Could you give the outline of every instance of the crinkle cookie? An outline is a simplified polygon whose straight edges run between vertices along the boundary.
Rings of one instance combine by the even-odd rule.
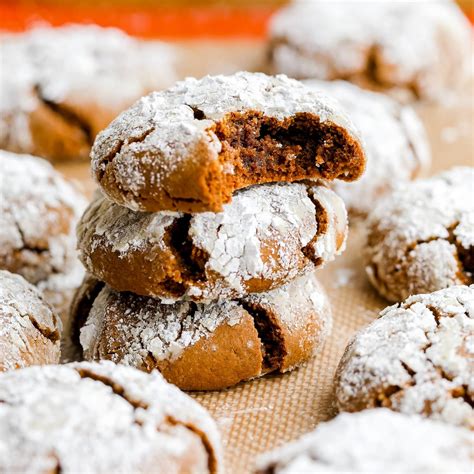
[[[98,279],[105,282],[118,291],[130,291],[140,295],[151,296],[172,301],[190,299],[198,302],[234,298],[275,288],[299,275],[331,260],[344,249],[347,232],[347,217],[343,202],[334,192],[324,186],[311,183],[277,183],[251,187],[238,192],[221,213],[198,213],[194,215],[168,212],[154,213],[135,212],[111,202],[100,195],[89,206],[77,228],[80,258],[88,271]]]
[[[133,210],[152,211],[179,211],[186,212],[221,211],[223,204],[229,202],[235,190],[254,184],[283,181],[294,181],[309,178],[340,179],[352,182],[364,172],[365,157],[357,132],[336,103],[326,96],[284,76],[271,77],[260,73],[240,72],[230,76],[209,76],[199,79],[189,78],[164,91],[153,93],[139,101],[115,120],[97,137],[91,154],[93,174],[106,195],[112,200]]]
[[[453,0],[445,0],[434,2],[398,2],[383,0],[375,2],[351,1],[346,2],[310,1],[296,1],[278,12],[272,20],[270,26],[269,55],[273,72],[282,73],[299,79],[312,78],[328,80],[342,79],[351,81],[370,89],[392,92],[405,99],[438,99],[465,83],[470,74],[472,34],[470,24]]]
[[[351,214],[366,217],[381,196],[395,189],[398,184],[412,180],[427,170],[432,160],[427,139],[423,125],[413,109],[409,106],[400,104],[386,95],[370,92],[344,81],[327,81],[307,80],[304,84],[317,90],[321,90],[339,101],[358,128],[364,141],[367,158],[366,170],[361,179],[351,184],[336,180],[331,186],[344,201]]]
[[[392,302],[400,301],[412,294],[432,292],[455,284],[469,284],[473,282],[474,258],[474,168],[464,167],[456,167],[429,179],[419,180],[401,187],[380,201],[368,219],[368,237],[365,251],[366,271],[371,282],[380,294]]]
[[[31,365],[59,363],[60,354],[60,342],[61,322],[39,291],[22,277],[0,269],[0,372],[16,369]],[[0,441],[0,460],[2,457],[1,439]]]
[[[11,151],[34,154],[53,160],[70,160],[87,158],[96,134],[105,127],[122,111],[139,98],[153,90],[169,86],[175,79],[173,50],[158,42],[142,42],[128,36],[119,30],[89,25],[71,25],[58,28],[39,28],[24,33],[5,36],[0,41],[0,52],[3,71],[9,71],[0,75],[0,147]]]
[[[391,472],[404,473],[471,472],[473,459],[472,450],[472,435],[468,430],[425,419],[418,416],[407,416],[381,408],[352,414],[341,414],[331,421],[322,423],[312,432],[295,441],[262,456],[258,459],[256,472],[260,474],[283,474],[356,472],[373,473]]]
[[[157,368],[168,381],[185,390],[211,390],[225,388],[270,372],[287,372],[307,361],[320,347],[331,327],[331,311],[326,294],[312,272],[281,287],[264,293],[251,295],[241,299],[210,303],[206,305],[192,302],[181,302],[173,304],[162,304],[156,299],[137,296],[131,293],[118,293],[96,280],[85,281],[85,287],[79,291],[75,306],[77,312],[74,316],[80,329],[80,339],[86,360],[108,359],[147,371]]]
[[[220,437],[215,423],[205,409],[177,388],[166,382],[158,372],[147,374],[132,368],[105,362],[100,364],[82,363],[36,367],[0,374],[0,472],[25,472],[36,474],[59,472],[66,474],[85,472],[92,474],[153,472],[157,474],[206,473],[220,473],[222,460]]]
[[[380,318],[358,333],[349,344],[339,366],[336,379],[336,395],[339,408],[346,411],[358,411],[366,408],[382,406],[408,414],[414,413],[449,423],[474,428],[474,380],[472,376],[474,372],[474,286],[455,286],[429,294],[412,296],[402,303],[387,308],[380,313]]]

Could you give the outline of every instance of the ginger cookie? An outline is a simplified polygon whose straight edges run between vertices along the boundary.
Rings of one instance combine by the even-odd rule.
[[[347,217],[343,202],[335,193],[323,185],[308,183],[279,183],[256,186],[239,191],[221,213],[198,213],[194,215],[168,212],[152,213],[135,212],[111,202],[99,194],[86,211],[77,229],[80,258],[87,270],[98,279],[105,282],[117,291],[130,291],[139,295],[151,296],[170,301],[186,299],[202,302],[218,299],[231,299],[275,288],[303,273],[330,261],[344,249],[347,230]]]
[[[149,211],[218,212],[231,198],[234,191],[251,185],[271,182],[294,181],[310,178],[339,179],[350,181],[357,179],[364,171],[365,157],[357,132],[336,103],[326,96],[284,76],[271,77],[260,73],[240,72],[229,76],[208,76],[198,80],[189,78],[164,91],[153,93],[143,98],[116,119],[97,137],[91,154],[93,174],[105,194],[112,200],[133,210]]]
[[[81,25],[70,25],[58,28],[37,28],[24,33],[4,36],[0,43],[0,55],[2,59],[2,69],[9,72],[0,75],[0,148],[16,152],[33,154],[52,160],[74,160],[88,158],[91,146],[97,133],[105,127],[121,112],[142,96],[152,91],[169,86],[175,81],[174,50],[162,43],[139,41],[116,29]]]
[[[220,473],[222,459],[220,437],[215,423],[205,409],[177,388],[166,382],[158,372],[147,374],[132,368],[105,362],[100,364],[79,363],[28,368],[0,375],[0,444],[3,454],[0,458],[0,471],[39,473],[51,472],[74,473],[151,472],[159,474],[202,473]]]
[[[440,100],[449,93],[466,83],[471,73],[471,48],[472,34],[469,22],[454,1],[427,2],[396,2],[384,0],[376,2],[332,2],[318,0],[295,2],[280,10],[269,23],[269,47],[270,69],[275,73],[283,73],[298,79],[313,78],[327,80],[341,79],[350,81],[367,88],[391,93],[403,100],[424,99]]]
[[[367,158],[366,169],[361,179],[356,182],[350,183],[335,181],[330,186],[342,197],[350,213],[355,216],[366,217],[380,197],[392,191],[400,184],[414,179],[427,170],[432,160],[423,124],[411,106],[403,105],[385,95],[368,91],[344,81],[325,81],[309,80],[304,83],[317,90],[321,90],[339,101],[358,128],[364,141]]]
[[[473,408],[474,388],[472,376],[474,369],[474,350],[473,345],[474,323],[474,286],[454,286],[429,294],[412,296],[402,303],[387,308],[380,313],[380,318],[358,333],[347,347],[338,369],[336,380],[336,395],[339,408],[345,411],[358,411],[366,408],[382,406],[408,414],[418,414],[448,423],[474,428],[474,412]]]
[[[321,424],[312,432],[291,443],[279,448],[273,452],[262,455],[257,462],[256,472],[260,474],[271,474],[332,473],[353,472],[370,473],[395,472],[399,473],[430,472],[469,472],[472,468],[472,436],[468,430],[425,419],[414,415],[408,416],[381,408],[350,414],[341,414],[332,420]]]
[[[60,343],[61,321],[39,291],[22,277],[0,269],[0,372],[16,369],[33,365],[58,363],[60,355]]]
[[[382,199],[370,215],[368,221],[368,235],[365,253],[366,271],[371,282],[380,294],[392,302],[400,301],[412,294],[432,292],[455,284],[469,284],[473,282],[474,256],[474,168],[464,167],[456,167],[431,178],[417,181],[400,187],[393,193]]]
[[[106,359],[138,368],[147,372],[157,368],[168,381],[185,390],[211,390],[225,388],[270,372],[287,372],[307,361],[320,347],[331,328],[331,310],[326,294],[314,275],[310,273],[274,290],[240,299],[204,304],[185,302],[162,304],[156,299],[137,296],[131,293],[118,293],[96,280],[88,280],[76,299],[74,318],[80,330],[80,339],[86,360]]]

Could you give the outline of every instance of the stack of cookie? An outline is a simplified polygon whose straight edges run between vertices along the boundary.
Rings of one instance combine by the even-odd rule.
[[[365,155],[356,131],[337,105],[326,96],[284,76],[271,77],[263,74],[239,73],[232,76],[220,76],[186,80],[165,91],[148,95],[122,114],[97,138],[92,151],[92,169],[101,190],[84,214],[78,228],[79,256],[90,274],[76,296],[73,311],[78,336],[87,360],[109,359],[149,371],[157,367],[168,380],[187,390],[219,389],[272,371],[285,372],[307,360],[321,343],[330,326],[330,307],[313,271],[343,251],[347,230],[346,210],[342,201],[322,180],[356,180],[364,171]]]

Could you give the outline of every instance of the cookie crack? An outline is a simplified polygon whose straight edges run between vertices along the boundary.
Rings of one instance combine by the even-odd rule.
[[[207,118],[205,114],[202,110],[195,106],[188,104],[186,104],[188,107],[192,109],[193,113],[194,119],[199,120],[204,120]]]
[[[283,365],[284,360],[287,354],[284,337],[281,328],[273,314],[257,303],[240,299],[240,304],[250,315],[253,319],[255,328],[261,343],[261,347],[263,355],[263,368],[265,372],[270,372],[280,370]]]
[[[53,343],[56,343],[60,338],[60,334],[58,330],[56,329],[52,330],[40,325],[34,316],[27,314],[28,318],[31,323],[38,331],[41,335]]]

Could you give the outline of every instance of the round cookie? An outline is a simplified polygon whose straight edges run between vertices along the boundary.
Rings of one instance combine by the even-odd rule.
[[[71,25],[58,28],[37,28],[24,33],[5,36],[0,41],[0,53],[3,69],[11,72],[0,74],[0,148],[21,153],[28,153],[54,160],[74,160],[88,157],[95,135],[121,112],[139,98],[153,90],[169,86],[175,80],[174,53],[170,47],[158,42],[145,42],[134,39],[119,30],[89,25]]]
[[[98,279],[105,282],[118,291],[130,291],[140,295],[151,296],[170,301],[189,299],[200,302],[222,299],[231,299],[277,287],[302,273],[331,260],[344,249],[347,230],[347,217],[343,202],[334,192],[324,186],[309,183],[279,183],[256,186],[239,191],[221,213],[198,213],[193,215],[167,212],[155,213],[135,212],[111,202],[100,195],[89,206],[77,228],[80,258],[87,270]]]
[[[409,414],[418,414],[449,423],[474,428],[474,411],[473,407],[474,385],[472,376],[474,369],[474,349],[473,345],[474,323],[474,286],[454,286],[429,294],[412,296],[402,303],[387,308],[380,313],[380,318],[358,333],[349,344],[341,361],[336,375],[336,395],[339,408],[345,411],[358,411],[366,408],[381,406]]]
[[[365,144],[367,160],[366,170],[361,178],[357,182],[347,183],[340,181],[333,182],[331,186],[344,201],[351,214],[364,217],[373,209],[375,203],[383,195],[393,191],[398,184],[412,180],[427,170],[431,161],[429,146],[423,125],[413,109],[409,106],[400,104],[388,96],[364,90],[348,82],[340,81],[327,81],[307,80],[304,84],[317,90],[321,90],[339,101],[353,121],[360,132]]]
[[[312,78],[327,80],[341,79],[350,81],[367,88],[393,93],[404,99],[439,99],[466,83],[471,71],[471,48],[472,34],[469,22],[454,1],[449,0],[436,2],[396,2],[385,0],[374,2],[353,1],[349,2],[297,1],[279,11],[271,21],[269,51],[272,72],[283,73],[299,79]]]
[[[407,416],[381,408],[353,414],[341,414],[331,421],[322,423],[312,432],[293,442],[261,456],[257,461],[256,472],[260,474],[282,474],[358,472],[371,473],[394,472],[401,473],[470,472],[472,468],[472,435],[468,430],[424,419],[417,416]]]
[[[97,138],[91,153],[93,174],[105,194],[112,200],[133,210],[152,211],[217,212],[222,210],[222,205],[230,201],[234,191],[251,185],[271,182],[294,181],[310,178],[339,179],[350,181],[357,179],[364,171],[365,157],[358,135],[350,122],[330,98],[284,76],[271,77],[260,73],[240,72],[229,76],[208,76],[198,80],[189,78],[164,91],[153,93],[139,101],[110,124]]]
[[[393,193],[382,199],[370,215],[367,223],[368,234],[365,252],[366,271],[370,281],[381,295],[393,302],[400,301],[412,294],[432,292],[455,284],[469,284],[473,282],[474,258],[474,203],[473,196],[474,168],[464,167],[456,167],[429,179],[419,180],[400,187]]]
[[[157,474],[206,473],[220,473],[222,459],[220,439],[215,423],[205,409],[178,389],[167,383],[159,373],[146,374],[132,368],[106,362],[101,364],[81,363],[28,368],[0,375],[0,454],[0,471],[37,473],[54,472],[71,473],[152,472]]]
[[[22,277],[0,269],[0,372],[16,369],[31,365],[59,363],[60,354],[60,342],[61,322],[39,291]]]
[[[173,304],[161,304],[156,299],[137,296],[131,293],[118,293],[98,281],[86,281],[85,288],[81,290],[75,304],[76,312],[74,316],[80,329],[80,339],[86,360],[108,359],[147,371],[157,368],[168,381],[185,390],[212,390],[225,388],[270,372],[287,372],[307,361],[320,347],[331,327],[331,310],[326,294],[314,275],[310,273],[283,286],[265,293],[251,295],[242,299],[211,303],[206,305],[189,302],[181,302]]]

